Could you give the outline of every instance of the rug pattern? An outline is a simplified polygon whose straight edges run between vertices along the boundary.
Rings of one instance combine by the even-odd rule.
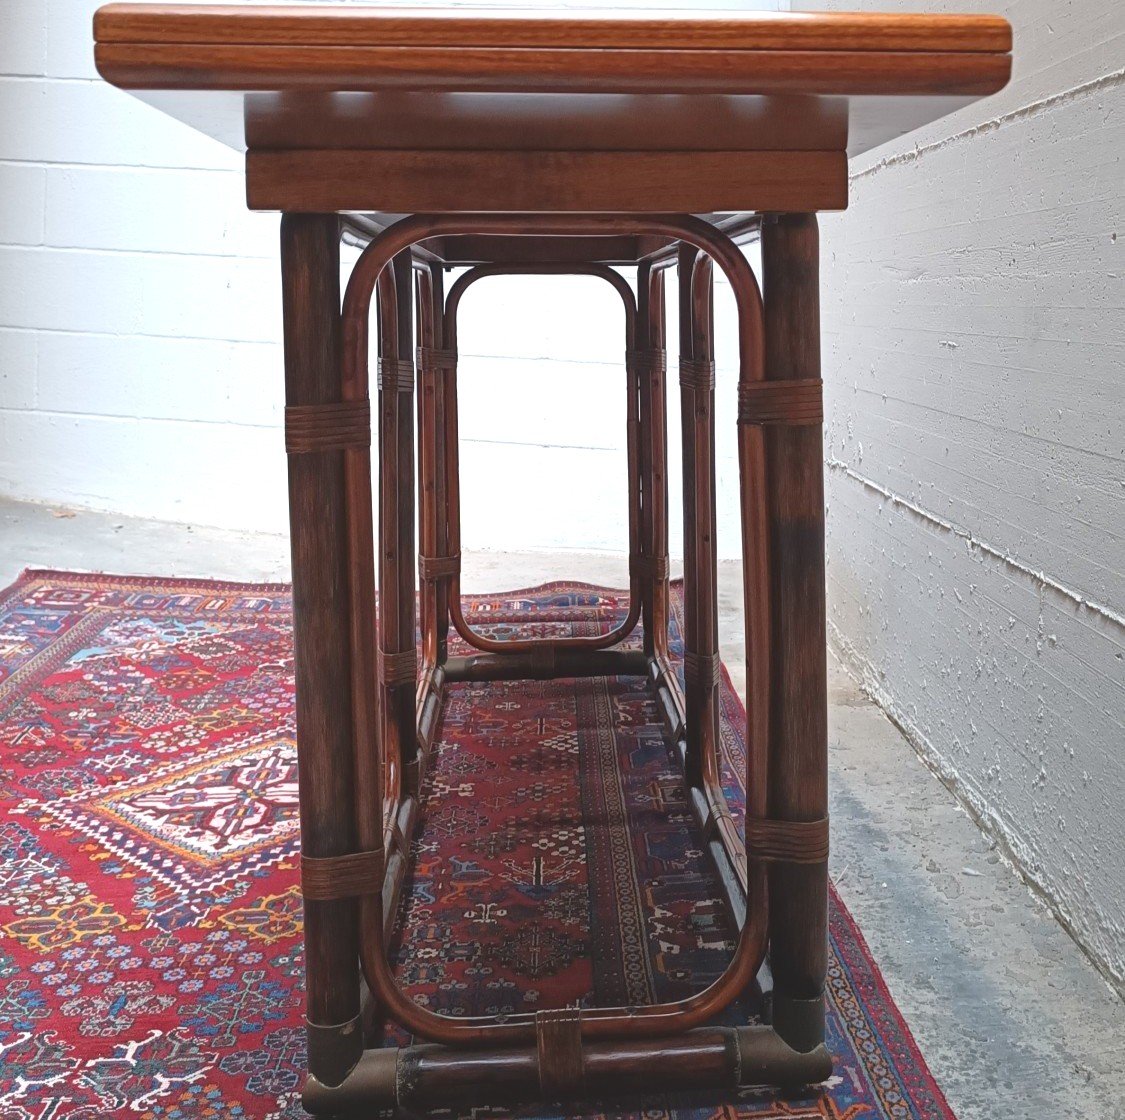
[[[29,572],[0,598],[0,1116],[12,1120],[93,1120],[116,1114],[164,1120],[279,1120],[300,1117],[303,989],[289,594],[287,588]],[[400,979],[418,1001],[451,1014],[677,998],[703,986],[723,969],[732,938],[651,702],[636,680],[459,684],[451,693],[424,800],[422,828],[396,943]],[[821,1091],[784,1099],[757,1090],[733,1100],[658,1098],[631,1112],[588,1111],[590,1116],[935,1119],[951,1117],[851,918],[832,895],[828,1042],[836,1057],[836,1074]],[[471,618],[493,636],[531,622],[536,634],[589,633],[613,625],[626,606],[619,594],[571,584],[466,600]],[[725,681],[721,723],[728,796],[741,809],[742,709]]]

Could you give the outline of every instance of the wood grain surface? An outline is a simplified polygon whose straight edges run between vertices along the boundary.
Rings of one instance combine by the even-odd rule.
[[[353,5],[277,6],[110,4],[97,11],[94,27],[98,42],[322,46],[382,46],[654,49],[925,51],[1007,52],[1012,46],[1008,22],[996,16],[856,13],[802,13],[633,11],[467,10],[463,8],[391,9]]]

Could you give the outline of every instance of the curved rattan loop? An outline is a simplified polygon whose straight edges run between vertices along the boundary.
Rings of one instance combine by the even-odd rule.
[[[606,233],[655,234],[681,240],[711,256],[729,278],[738,306],[740,383],[763,380],[763,312],[760,291],[746,259],[731,240],[702,220],[691,216],[546,215],[486,214],[409,217],[386,229],[367,246],[354,267],[343,301],[343,398],[362,399],[367,395],[368,320],[373,290],[394,255],[427,238],[465,232],[529,235],[595,236]],[[767,504],[765,444],[760,426],[742,425],[739,440],[749,694],[747,725],[747,819],[767,817],[770,709],[769,525]],[[768,925],[768,882],[765,862],[755,857],[747,865],[747,914],[733,957],[724,974],[701,993],[673,1003],[630,1008],[588,1008],[581,1012],[579,1027],[583,1038],[658,1037],[703,1024],[750,987],[765,957]],[[416,1004],[398,986],[387,957],[381,896],[365,895],[360,904],[361,960],[365,977],[381,1008],[410,1031],[435,1041],[466,1045],[535,1041],[534,1016],[517,1013],[504,1020],[444,1017]],[[347,513],[351,569],[356,575],[352,602],[362,601],[364,576],[371,566],[370,475],[365,488],[348,489]],[[357,757],[357,803],[366,808],[357,821],[360,846],[378,848],[383,827],[376,764]],[[353,674],[358,679],[372,674],[374,612],[352,610]],[[396,296],[393,287],[380,283],[381,311],[391,323]],[[370,750],[371,739],[356,737],[357,751]],[[359,464],[369,458],[365,453],[349,452]],[[356,694],[370,704],[370,689]]]
[[[632,289],[622,275],[606,265],[592,264],[529,264],[479,265],[463,273],[451,287],[447,296],[445,315],[445,337],[449,348],[456,354],[458,311],[463,294],[479,280],[499,275],[585,275],[604,280],[616,290],[622,299],[626,318],[627,372],[633,377],[638,373],[628,362],[628,355],[635,354],[637,307]],[[641,616],[641,598],[638,578],[630,568],[630,598],[627,616],[618,626],[601,635],[543,639],[491,639],[474,630],[464,615],[459,578],[454,579],[449,598],[450,619],[458,633],[466,643],[484,652],[507,654],[533,652],[549,645],[556,649],[604,649],[622,642],[635,628]],[[635,508],[639,485],[636,409],[636,394],[630,384],[628,432],[629,494],[629,553],[632,558],[639,552],[640,529]],[[451,547],[460,547],[460,517],[459,500],[450,502]],[[458,447],[451,439],[447,448],[447,461],[451,475],[458,471]],[[449,487],[452,495],[459,495],[459,484]]]

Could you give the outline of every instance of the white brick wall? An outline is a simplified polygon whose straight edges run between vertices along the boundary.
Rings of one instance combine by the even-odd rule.
[[[1121,279],[1122,155],[1125,150],[1125,11],[1118,0],[828,0],[808,7],[1000,11],[1015,26],[1014,80],[1005,92],[853,162],[850,210],[822,221],[830,620],[836,646],[934,767],[963,797],[1107,974],[1125,983],[1125,590],[1125,287]]]
[[[0,45],[0,485],[8,496],[163,518],[279,530],[286,509],[277,448],[279,361],[275,252],[277,218],[244,212],[239,156],[100,82],[93,71],[90,24],[95,4],[84,0],[3,0],[4,32]]]
[[[21,499],[113,510],[132,515],[280,532],[285,528],[284,462],[280,441],[281,367],[276,217],[245,212],[240,156],[96,79],[90,25],[96,0],[0,0],[0,493]],[[490,281],[466,301],[462,350],[465,355],[465,547],[624,549],[624,413],[620,386],[621,322],[614,295],[585,281]],[[735,504],[724,500],[721,547],[727,555],[737,550]],[[709,7],[778,9],[787,3],[710,2]],[[684,3],[619,2],[618,7],[688,7]],[[733,466],[727,440],[722,477],[726,486]],[[540,309],[552,306],[566,311],[555,318]]]

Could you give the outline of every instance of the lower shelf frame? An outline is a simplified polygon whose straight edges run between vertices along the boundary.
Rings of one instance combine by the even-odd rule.
[[[784,1036],[768,1023],[731,1027],[707,1026],[664,1038],[579,1042],[580,1074],[571,1078],[559,1100],[659,1092],[736,1091],[765,1084],[795,1090],[827,1079],[833,1062],[824,1044],[823,999],[783,1009],[790,1022]],[[301,1098],[306,1111],[315,1116],[345,1116],[376,1108],[415,1113],[445,1109],[554,1101],[545,1091],[540,1048],[532,1046],[466,1048],[427,1043],[398,1047],[379,1046],[383,1026],[375,998],[364,983],[362,990],[363,1037],[368,1044],[342,1081],[330,1085],[309,1074]],[[666,736],[687,779],[684,704],[679,677],[659,640],[656,654],[618,649],[592,651],[553,650],[554,671],[533,675],[528,661],[541,653],[474,654],[423,667],[418,690],[417,756],[421,783],[441,726],[446,684],[471,681],[638,675],[647,681],[661,716]],[[746,911],[745,851],[740,844],[731,852],[716,827],[712,795],[688,785],[688,799],[720,882],[728,914],[736,930],[743,927]],[[382,890],[384,938],[390,940],[409,867],[409,853],[420,818],[420,799],[407,793],[385,816],[387,857]],[[339,1027],[335,1044],[330,1030],[319,1035],[324,1046],[354,1049],[353,1023]],[[774,1013],[766,964],[755,981],[761,1006]]]
[[[823,1042],[807,1052],[795,1051],[769,1026],[753,1025],[738,1027],[703,1027],[666,1039],[586,1043],[581,1049],[581,1074],[563,1099],[663,1092],[736,1091],[758,1085],[774,1085],[795,1089],[827,1079],[833,1064]],[[543,1099],[544,1067],[537,1047],[483,1049],[470,1051],[432,1044],[366,1050],[343,1082],[331,1087],[310,1076],[302,1094],[305,1109],[315,1116],[369,1115],[372,1108],[395,1109],[412,1113],[454,1108],[461,1110],[486,1105],[510,1105]]]

